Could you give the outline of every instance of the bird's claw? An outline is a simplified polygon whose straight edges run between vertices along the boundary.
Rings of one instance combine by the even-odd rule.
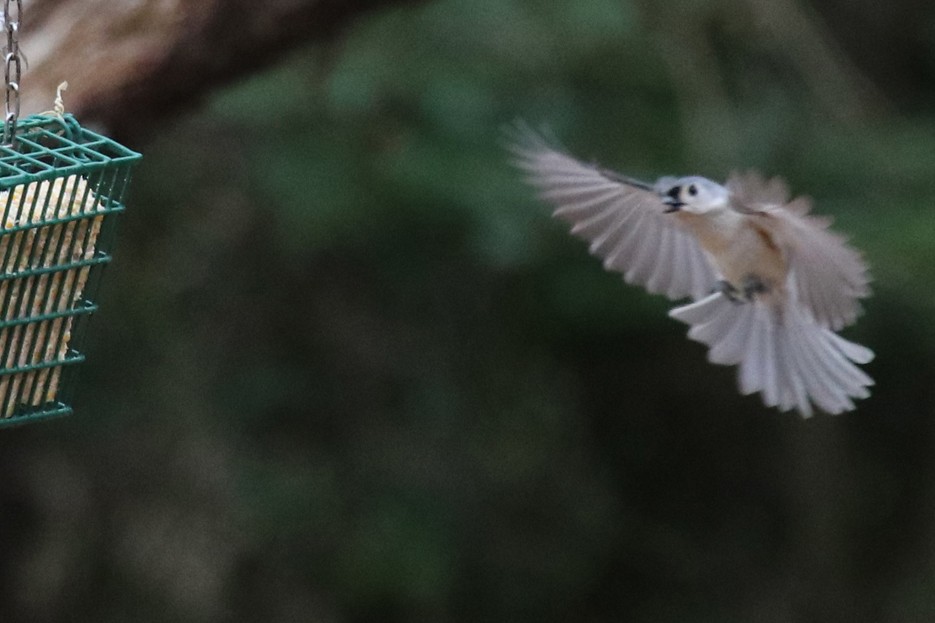
[[[759,278],[753,275],[747,275],[742,282],[742,292],[745,299],[749,301],[753,301],[756,295],[765,294],[769,292],[769,288],[765,282]]]
[[[726,280],[719,280],[716,285],[714,291],[723,294],[730,302],[737,304],[741,304],[745,301],[740,298],[741,292]]]
[[[751,275],[744,278],[739,289],[726,280],[719,280],[716,285],[714,291],[722,294],[731,302],[739,305],[744,303],[753,302],[758,294],[766,294],[769,290],[768,286],[759,278]]]

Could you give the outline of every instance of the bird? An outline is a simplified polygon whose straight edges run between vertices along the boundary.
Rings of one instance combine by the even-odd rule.
[[[807,196],[791,197],[788,185],[781,177],[766,178],[754,170],[731,172],[723,185],[703,176],[661,177],[651,184],[572,157],[551,137],[519,121],[506,128],[506,145],[512,161],[543,200],[554,206],[553,216],[569,225],[571,234],[587,242],[590,253],[603,261],[605,270],[621,273],[625,281],[676,301],[692,299],[670,310],[669,316],[688,325],[688,337],[707,346],[710,363],[737,366],[738,386],[743,396],[759,392],[765,405],[786,412],[794,409],[803,417],[812,417],[816,408],[831,415],[855,410],[855,400],[868,398],[873,381],[860,366],[873,360],[873,350],[837,335],[840,330],[855,322],[862,310],[860,300],[870,295],[870,272],[862,255],[844,236],[828,229],[832,219],[811,214],[812,201]]]

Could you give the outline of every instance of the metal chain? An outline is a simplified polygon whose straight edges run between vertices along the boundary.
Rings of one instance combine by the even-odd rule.
[[[6,44],[4,50],[5,106],[5,116],[3,132],[3,144],[11,144],[14,139],[20,112],[20,87],[22,60],[18,39],[22,8],[21,0],[4,0],[2,17],[6,35]]]

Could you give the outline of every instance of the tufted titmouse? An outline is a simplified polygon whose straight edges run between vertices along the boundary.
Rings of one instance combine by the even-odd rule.
[[[766,181],[756,173],[732,174],[724,186],[702,177],[664,177],[651,184],[583,163],[560,151],[522,124],[513,130],[510,145],[516,164],[545,199],[556,207],[553,215],[569,223],[573,234],[589,242],[590,253],[603,259],[604,268],[622,273],[625,280],[674,299],[691,297],[695,302],[672,309],[668,315],[690,325],[689,337],[709,346],[708,359],[715,364],[738,365],[739,389],[744,394],[761,392],[764,403],[784,411],[795,408],[805,417],[812,416],[812,403],[832,415],[854,409],[853,398],[866,398],[874,381],[855,365],[870,362],[874,352],[839,336],[834,332],[854,322],[861,309],[858,300],[869,295],[867,267],[859,252],[847,245],[844,238],[827,230],[830,220],[809,215],[810,201],[802,196],[790,201],[786,184],[777,177]]]

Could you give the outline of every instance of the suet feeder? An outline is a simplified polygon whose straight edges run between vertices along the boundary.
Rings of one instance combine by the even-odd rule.
[[[55,112],[18,119],[18,52],[9,14],[5,14],[8,39],[6,54],[7,113],[0,153],[0,426],[71,414],[76,374],[85,358],[80,349],[90,316],[98,309],[95,298],[103,267],[110,262],[115,230],[114,216],[125,209],[123,200],[132,167],[142,156],[105,137],[81,127],[72,115],[64,114],[59,93]],[[11,59],[14,63],[15,80],[11,79]],[[12,91],[16,106],[10,105]]]

